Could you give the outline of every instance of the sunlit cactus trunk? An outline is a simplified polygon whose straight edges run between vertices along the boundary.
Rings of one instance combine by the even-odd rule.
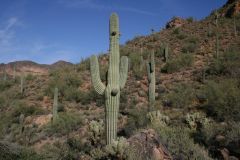
[[[106,121],[105,125],[106,133],[106,140],[107,144],[110,144],[116,139],[117,135],[117,124],[119,107],[120,95],[120,91],[124,86],[127,78],[128,66],[128,58],[125,56],[121,57],[121,61],[120,59],[119,48],[119,26],[118,17],[116,13],[113,13],[110,18],[110,27],[109,31],[110,37],[110,52],[109,65],[107,79],[107,85],[103,84],[100,78],[99,68],[98,61],[96,56],[92,56],[90,59],[90,65],[91,71],[92,83],[97,93],[101,95],[105,94],[105,109]]]
[[[52,119],[53,123],[55,123],[58,117],[58,88],[56,87],[54,91],[54,96],[53,109],[52,113],[53,111],[52,115],[53,113]]]
[[[150,56],[150,62],[147,63],[147,70],[148,76],[149,88],[148,92],[149,96],[148,99],[149,97],[149,109],[151,112],[154,108],[155,100],[155,65],[154,56],[154,52],[152,52]]]

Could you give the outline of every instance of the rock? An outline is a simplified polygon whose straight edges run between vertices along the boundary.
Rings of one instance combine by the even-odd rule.
[[[141,132],[134,135],[128,139],[130,146],[134,146],[134,148],[139,152],[137,153],[142,154],[138,156],[141,157],[142,157],[142,159],[164,160],[171,160],[173,159],[169,152],[163,144],[161,144],[159,137],[158,137],[156,132],[152,129],[148,129],[148,130],[141,131]]]
[[[142,97],[146,97],[146,93],[142,90],[139,90],[138,93],[139,96]]]
[[[240,1],[236,2],[235,3],[235,4],[230,7],[226,13],[226,16],[229,17],[233,17],[239,14],[240,12]]]
[[[161,94],[166,92],[166,91],[165,87],[164,87],[160,85],[159,84],[157,91],[157,93]]]
[[[173,17],[170,22],[167,23],[166,27],[167,29],[172,28],[176,28],[180,27],[186,23],[187,21],[186,20],[179,17]]]
[[[221,149],[220,152],[222,156],[223,159],[225,160],[229,160],[229,151],[225,148],[223,149]]]

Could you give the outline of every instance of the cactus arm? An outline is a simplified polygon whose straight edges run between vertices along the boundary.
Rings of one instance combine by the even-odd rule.
[[[121,57],[120,64],[120,89],[122,89],[125,85],[128,75],[128,58],[126,56],[122,56],[124,57]]]
[[[101,81],[100,77],[99,68],[98,60],[96,56],[95,55],[91,57],[90,60],[90,66],[92,83],[94,87],[94,88],[98,94],[103,95],[106,87]]]

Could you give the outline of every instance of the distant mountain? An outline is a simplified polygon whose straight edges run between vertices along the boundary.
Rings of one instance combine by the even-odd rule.
[[[9,75],[13,75],[14,71],[14,66],[15,68],[16,74],[19,74],[23,72],[27,74],[28,73],[41,75],[45,75],[48,74],[49,69],[53,69],[61,67],[73,65],[72,63],[64,61],[58,61],[50,65],[44,64],[39,64],[35,62],[25,60],[27,61],[19,61],[11,62],[7,64],[2,63],[1,65],[0,63],[0,73],[3,73],[5,70]]]

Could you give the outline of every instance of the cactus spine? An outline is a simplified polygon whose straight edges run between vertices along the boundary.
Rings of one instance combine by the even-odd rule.
[[[154,52],[151,52],[150,58],[150,62],[147,63],[147,72],[148,74],[149,88],[148,92],[149,96],[149,109],[152,110],[153,110],[155,101],[155,67],[154,56]]]
[[[121,61],[120,59],[119,48],[119,26],[118,17],[116,13],[113,13],[110,18],[110,27],[109,31],[110,37],[110,52],[109,65],[107,79],[107,85],[106,85],[101,81],[100,77],[98,60],[96,56],[92,56],[90,59],[90,63],[91,75],[92,83],[97,93],[101,95],[105,94],[105,113],[106,123],[105,127],[106,131],[106,140],[107,144],[111,144],[115,139],[116,141],[117,131],[117,123],[119,107],[120,95],[120,91],[124,86],[126,82],[127,78],[128,66],[128,58],[125,56],[121,57]]]
[[[54,124],[56,122],[58,115],[58,88],[56,87],[54,91],[54,97],[53,108],[53,112],[52,110],[53,117],[52,115],[53,118],[52,119]]]

